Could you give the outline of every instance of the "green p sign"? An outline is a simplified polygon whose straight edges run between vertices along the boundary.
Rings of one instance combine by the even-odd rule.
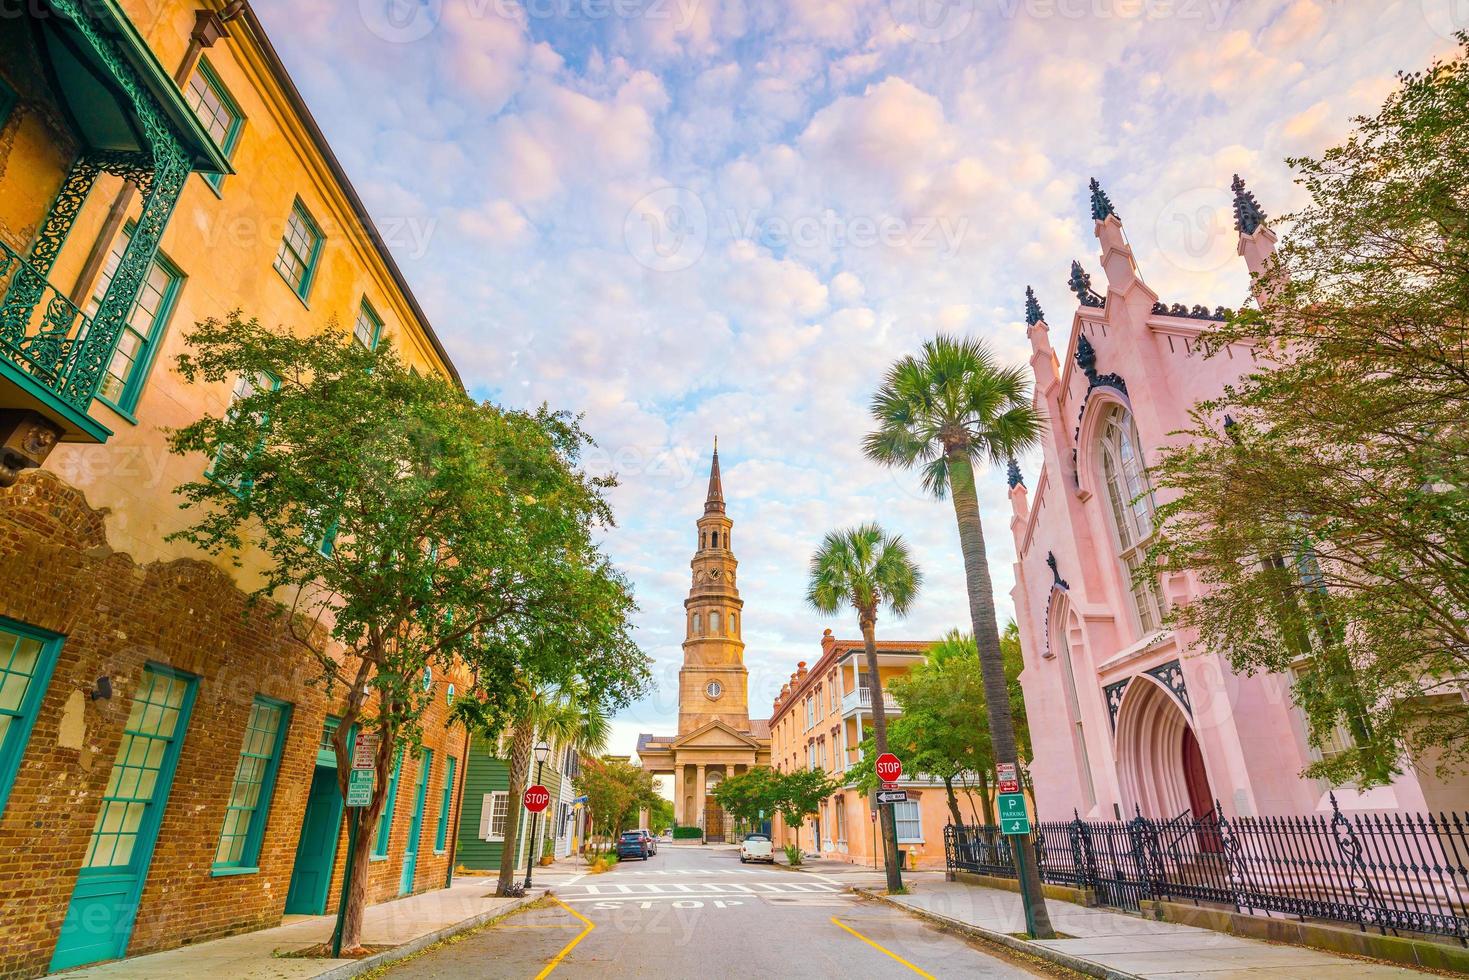
[[[354,769],[349,772],[349,778],[346,805],[350,807],[361,807],[368,806],[371,801],[374,782],[374,774],[373,770]]]
[[[1001,833],[1007,835],[1028,834],[1032,831],[1023,793],[1005,793],[998,796]]]

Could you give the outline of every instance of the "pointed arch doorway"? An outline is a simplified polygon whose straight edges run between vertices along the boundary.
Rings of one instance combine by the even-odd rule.
[[[1198,737],[1177,701],[1149,676],[1139,674],[1128,684],[1117,716],[1117,757],[1125,795],[1145,817],[1167,821],[1189,812],[1196,821],[1213,811],[1215,797]]]

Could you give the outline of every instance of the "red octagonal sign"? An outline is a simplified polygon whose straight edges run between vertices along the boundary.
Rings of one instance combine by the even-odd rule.
[[[525,809],[533,813],[540,813],[548,807],[550,800],[550,794],[544,786],[538,785],[533,785],[526,790],[523,797]]]
[[[898,780],[902,773],[902,765],[897,756],[891,753],[883,753],[876,761],[876,772],[880,779],[889,782]]]

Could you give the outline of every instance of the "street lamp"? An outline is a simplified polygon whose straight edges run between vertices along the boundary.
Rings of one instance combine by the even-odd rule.
[[[527,869],[524,886],[528,891],[532,885],[532,871],[536,858],[539,812],[533,812],[532,817],[531,833],[528,843]],[[534,755],[537,762],[536,785],[542,785],[542,772],[544,764],[550,754],[551,749],[547,742],[542,741],[534,747]]]

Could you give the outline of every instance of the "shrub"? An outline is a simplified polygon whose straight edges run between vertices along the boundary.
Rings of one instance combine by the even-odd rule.
[[[702,835],[701,829],[697,827],[681,826],[674,827],[673,836],[674,840],[689,839],[700,839]]]
[[[799,844],[785,844],[783,848],[789,864],[794,867],[802,864],[803,855]]]

